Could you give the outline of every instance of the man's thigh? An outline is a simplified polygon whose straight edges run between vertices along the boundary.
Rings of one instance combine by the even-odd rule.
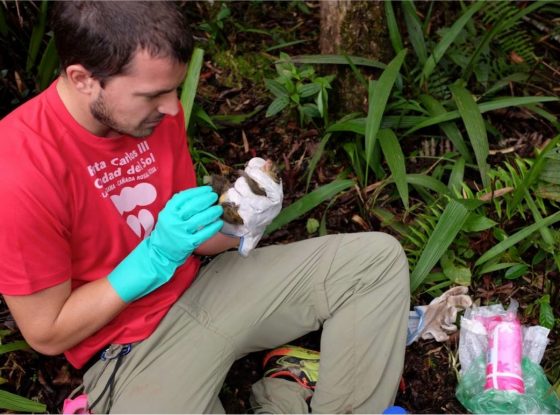
[[[289,244],[265,247],[253,251],[248,258],[242,258],[235,252],[228,252],[217,257],[202,269],[197,279],[179,301],[181,306],[204,315],[206,325],[224,336],[230,338],[237,357],[256,351],[275,347],[319,328],[322,322],[328,315],[322,286],[340,242],[341,236],[333,235]]]

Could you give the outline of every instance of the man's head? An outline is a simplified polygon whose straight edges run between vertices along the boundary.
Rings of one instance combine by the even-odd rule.
[[[192,51],[192,37],[182,15],[173,2],[159,1],[153,2],[105,1],[67,1],[52,3],[52,24],[57,49],[60,58],[63,77],[72,85],[80,98],[79,103],[86,103],[93,122],[112,130],[138,137],[148,136],[164,115],[177,113],[178,109],[176,90],[184,75],[187,61]],[[103,128],[94,125],[93,130],[103,132]]]

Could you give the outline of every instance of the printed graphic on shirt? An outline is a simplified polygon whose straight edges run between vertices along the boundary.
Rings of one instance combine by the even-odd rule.
[[[154,214],[147,208],[157,199],[157,188],[146,180],[157,171],[155,155],[151,151],[147,141],[141,141],[133,150],[124,152],[123,154],[108,160],[99,160],[87,166],[88,174],[93,178],[93,185],[100,190],[102,198],[109,198],[128,225],[139,238],[145,238],[150,234],[154,226],[155,220]]]

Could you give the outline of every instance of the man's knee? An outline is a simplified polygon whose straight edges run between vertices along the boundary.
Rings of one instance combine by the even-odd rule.
[[[396,238],[389,234],[380,232],[364,233],[362,238],[363,251],[367,256],[371,267],[377,271],[371,275],[377,274],[375,278],[389,279],[393,285],[394,283],[397,287],[409,290],[409,278],[408,261],[404,250],[401,244]]]

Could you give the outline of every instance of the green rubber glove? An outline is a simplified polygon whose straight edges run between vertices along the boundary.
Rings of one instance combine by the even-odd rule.
[[[108,280],[119,296],[126,302],[130,302],[146,295],[171,279],[175,272],[176,268],[183,264],[196,248],[214,235],[221,229],[223,222],[219,219],[223,212],[222,206],[214,205],[218,198],[217,194],[213,192],[210,186],[202,186],[180,192],[173,196],[159,214],[157,223],[152,233],[137,246],[108,276]]]

